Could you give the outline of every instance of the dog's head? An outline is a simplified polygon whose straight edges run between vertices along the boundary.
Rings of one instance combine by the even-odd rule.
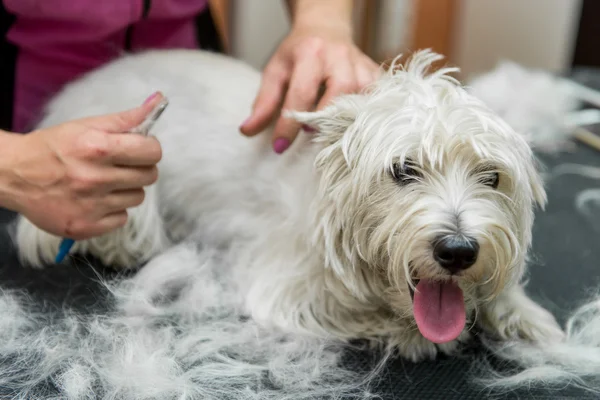
[[[402,69],[394,66],[364,94],[343,96],[323,111],[292,114],[294,118],[316,129],[320,149],[315,163],[320,177],[319,197],[315,205],[317,229],[316,240],[323,250],[327,264],[356,296],[368,298],[377,289],[397,314],[414,317],[423,335],[435,343],[452,340],[461,332],[465,322],[465,307],[495,296],[507,286],[515,283],[522,277],[526,255],[530,246],[535,205],[545,205],[546,197],[531,149],[523,138],[478,100],[469,94],[449,74],[455,69],[444,69],[427,74],[428,66],[442,57],[429,51],[416,52]]]

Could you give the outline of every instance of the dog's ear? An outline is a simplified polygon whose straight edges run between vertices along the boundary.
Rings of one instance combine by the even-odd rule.
[[[366,100],[364,95],[355,94],[353,95],[346,95],[338,98],[330,105],[319,111],[310,112],[284,111],[284,116],[296,120],[314,131],[320,137],[331,143],[338,141],[355,121]]]

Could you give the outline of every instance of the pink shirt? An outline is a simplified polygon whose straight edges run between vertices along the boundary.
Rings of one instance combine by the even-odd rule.
[[[21,132],[29,130],[39,117],[43,104],[67,82],[123,54],[126,50],[135,51],[153,48],[198,48],[195,18],[206,8],[207,0],[3,0],[6,10],[16,15],[16,21],[7,33],[7,39],[19,48],[16,71],[13,125],[14,131]],[[130,49],[125,45],[129,41]]]

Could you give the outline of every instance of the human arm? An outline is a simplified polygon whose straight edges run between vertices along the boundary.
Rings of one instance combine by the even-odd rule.
[[[41,229],[56,235],[80,240],[100,235],[124,225],[127,219],[127,209],[140,204],[144,198],[144,187],[155,182],[158,174],[156,165],[161,158],[161,146],[155,138],[125,133],[142,122],[160,100],[161,96],[155,96],[141,106],[124,112],[72,121],[24,135],[0,131],[0,206],[19,212]]]
[[[264,69],[261,85],[250,116],[239,129],[247,136],[253,136],[261,132],[276,118],[272,142],[275,151],[279,153],[285,151],[297,136],[300,128],[299,124],[280,115],[280,109],[289,109],[304,111],[322,108],[339,94],[356,92],[376,79],[379,73],[378,65],[359,50],[352,40],[352,0],[286,0],[292,20],[292,27],[289,34],[282,42]],[[322,86],[325,92],[320,93]]]

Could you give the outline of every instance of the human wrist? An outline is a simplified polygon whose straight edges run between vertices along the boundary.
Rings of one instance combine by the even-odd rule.
[[[352,18],[353,0],[287,0],[288,7],[292,20],[292,30],[303,30],[314,31],[318,30],[335,31],[338,35],[342,35],[351,38],[353,33]]]
[[[14,171],[15,155],[18,153],[17,148],[19,143],[24,139],[24,135],[14,133],[0,130],[0,206],[15,211],[20,211],[19,208],[20,202],[14,187],[15,176]]]

